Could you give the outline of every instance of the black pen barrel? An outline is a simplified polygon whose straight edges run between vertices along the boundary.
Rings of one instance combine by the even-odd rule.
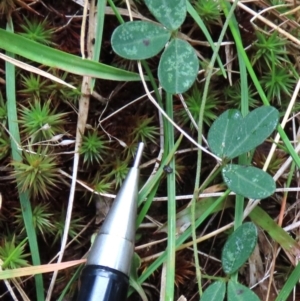
[[[128,288],[129,280],[128,276],[121,272],[111,268],[97,265],[88,265],[84,267],[81,276],[81,281],[79,293],[77,297],[77,301],[125,301],[127,297],[127,292]]]

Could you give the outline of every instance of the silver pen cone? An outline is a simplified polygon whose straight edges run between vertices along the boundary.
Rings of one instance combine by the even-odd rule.
[[[139,166],[142,156],[144,145],[143,143],[139,143],[133,166],[130,170],[114,201],[113,205],[108,214],[95,240],[87,259],[87,265],[99,265],[111,268],[120,271],[127,275],[130,273],[131,261],[134,253],[135,229],[137,210],[138,185],[139,175]]]

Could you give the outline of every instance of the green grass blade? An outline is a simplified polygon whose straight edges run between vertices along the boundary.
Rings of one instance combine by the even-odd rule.
[[[1,40],[0,48],[28,59],[50,67],[58,68],[65,71],[83,76],[88,76],[110,80],[121,81],[139,81],[140,79],[139,75],[125,70],[116,68],[103,64],[89,60],[86,60],[74,55],[69,54],[35,42],[13,33],[7,32],[0,28],[0,42]]]
[[[65,297],[73,283],[78,279],[84,266],[83,265],[78,267],[77,266],[76,270],[67,284],[64,288],[59,297],[57,300],[57,301],[61,301],[65,300]]]
[[[18,123],[16,122],[18,119],[17,115],[16,92],[15,78],[16,78],[15,70],[15,66],[7,62],[5,63],[6,77],[6,87],[7,105],[8,127],[11,135],[13,139],[11,139],[12,159],[16,161],[21,161],[22,159],[20,151],[17,146],[15,142],[20,143],[20,137]],[[36,232],[32,222],[32,211],[28,193],[18,190],[22,213],[26,231],[28,237],[30,252],[31,252],[32,260],[33,265],[41,265],[40,259],[39,250],[37,242]],[[44,301],[44,288],[42,275],[35,275],[36,296],[38,301]],[[7,30],[13,31],[12,23],[7,26]],[[9,53],[7,54],[13,57],[13,54]]]
[[[114,13],[120,24],[123,24],[125,22],[122,17],[114,3],[113,0],[108,0],[108,3],[112,9]]]
[[[152,203],[154,197],[155,197],[157,190],[159,186],[159,182],[158,180],[150,192],[147,198],[147,199],[143,205],[143,206],[140,211],[137,218],[136,223],[136,228],[138,228],[142,222],[148,211]]]
[[[297,166],[299,169],[300,167],[300,158],[298,154],[296,152],[290,141],[285,132],[281,126],[282,125],[278,125],[277,130],[283,142]]]
[[[297,242],[272,219],[263,209],[257,206],[253,209],[253,210],[249,215],[249,216],[254,223],[260,227],[270,235],[270,237],[274,239],[283,248],[287,251],[295,256],[299,256],[300,252],[300,247]]]
[[[98,1],[96,11],[97,9],[97,17],[96,15],[97,20],[96,22],[95,39],[94,48],[92,60],[96,62],[98,62],[100,58],[101,49],[102,45],[102,41],[104,28],[105,10],[106,6],[106,0],[100,0],[102,1]],[[95,79],[94,77],[91,81],[91,90],[95,89],[94,88],[95,83]]]
[[[210,34],[206,27],[206,26],[202,20],[199,15],[189,1],[188,0],[186,1],[187,5],[187,11],[198,25],[202,31],[211,47],[214,52],[215,50],[215,46]],[[226,77],[227,79],[227,75],[219,55],[217,57],[217,61],[220,69],[225,79]]]
[[[94,47],[93,58],[92,56],[93,61],[99,61],[102,44],[103,33],[104,27],[105,12],[106,4],[106,0],[99,0],[97,4],[97,25],[95,35],[96,38],[95,39]]]
[[[166,282],[165,301],[172,301],[174,297],[175,264],[176,244],[176,194],[175,161],[175,157],[173,156],[169,164],[169,165],[173,171],[167,175],[167,184],[168,206],[168,235],[167,252],[166,277]],[[174,127],[168,121],[166,131],[165,140],[167,144],[167,148],[166,153],[167,153],[174,148]],[[166,93],[166,112],[173,121],[173,97],[171,93]]]
[[[280,291],[280,292],[275,300],[276,301],[281,301],[288,300],[288,298],[291,292],[298,282],[300,278],[300,264],[299,262],[293,271],[288,278],[284,285]]]
[[[158,182],[160,178],[164,171],[163,172],[163,168],[164,166],[169,164],[171,160],[171,159],[178,148],[180,144],[182,139],[182,135],[181,135],[176,142],[174,146],[170,151],[168,154],[168,155],[161,163],[161,164],[159,168],[152,179],[148,182],[146,186],[140,191],[138,199],[138,207],[143,202],[150,193],[155,186]]]

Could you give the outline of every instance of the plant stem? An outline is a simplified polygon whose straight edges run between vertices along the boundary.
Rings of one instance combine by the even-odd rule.
[[[113,1],[111,0],[107,0],[114,13],[120,24],[123,24],[125,22],[118,10]]]

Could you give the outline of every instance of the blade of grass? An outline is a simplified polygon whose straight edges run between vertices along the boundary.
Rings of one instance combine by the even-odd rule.
[[[174,297],[175,266],[176,240],[176,181],[175,174],[176,170],[175,161],[175,157],[173,156],[169,164],[169,165],[172,170],[172,172],[167,175],[167,184],[168,206],[168,233],[167,250],[166,275],[165,296],[164,300],[168,301],[172,301]],[[174,148],[174,128],[168,121],[166,124],[167,126],[165,130],[165,153],[167,153]],[[173,95],[169,93],[166,93],[166,112],[173,121]]]
[[[76,270],[69,281],[61,293],[57,301],[61,301],[65,300],[65,296],[70,288],[74,282],[75,281],[79,278],[82,270],[84,266],[83,265],[78,267],[77,268]]]
[[[114,13],[120,24],[123,24],[125,22],[118,10],[113,1],[114,0],[108,0],[108,2]]]
[[[15,66],[9,62],[5,62],[6,78],[6,85],[7,107],[8,125],[10,133],[13,139],[11,139],[12,159],[15,161],[22,161],[21,153],[18,147],[15,143],[15,141],[19,144],[21,140],[20,139],[19,129],[17,121],[18,120],[16,99]],[[22,212],[23,218],[27,235],[28,236],[29,246],[32,258],[33,265],[40,265],[40,260],[39,249],[37,241],[36,232],[32,222],[33,219],[32,214],[31,204],[29,199],[29,195],[27,191],[21,192],[19,188],[18,191]],[[44,287],[42,275],[35,275],[36,296],[38,301],[44,301]],[[11,18],[7,24],[7,30],[13,32],[13,26]],[[13,54],[7,53],[9,55],[13,57]]]
[[[290,275],[282,288],[275,301],[279,301],[288,300],[288,298],[291,292],[298,282],[300,277],[300,263],[297,264],[297,265]]]
[[[90,43],[93,45],[92,58],[93,61],[98,62],[100,58],[100,54],[101,50],[103,33],[104,29],[105,10],[106,4],[106,0],[104,1],[98,1],[97,5],[96,20],[96,29],[94,33],[93,33],[95,38],[95,42],[94,44]],[[91,91],[93,91],[95,83],[95,78],[93,78],[91,82]]]
[[[47,273],[52,272],[56,270],[60,270],[79,265],[86,262],[86,259],[80,259],[78,260],[70,261],[57,264],[57,263],[53,264],[49,264],[36,266],[25,267],[23,268],[19,268],[11,270],[6,270],[0,271],[0,278],[1,280],[6,279],[17,278],[19,277],[30,276],[38,274]]]
[[[298,168],[300,168],[300,158],[296,152],[285,132],[281,126],[282,125],[278,125],[277,130],[280,135],[281,138],[289,153],[291,157],[292,157]]]
[[[73,86],[64,81],[57,77],[49,73],[37,68],[18,60],[0,53],[0,58],[11,63],[20,68],[24,70],[38,74],[50,79],[50,80],[55,81],[60,84],[63,85],[64,85],[72,89],[76,89],[77,88]]]
[[[206,27],[206,26],[202,20],[199,15],[189,1],[188,0],[186,1],[187,5],[187,10],[188,12],[197,24],[202,31],[210,45],[213,51],[215,51],[215,45],[209,32]],[[225,79],[227,76],[225,69],[219,56],[218,54],[217,59],[217,61],[220,69]]]
[[[159,182],[157,181],[152,189],[149,194],[146,201],[143,206],[138,215],[136,223],[136,228],[138,228],[142,222],[148,211],[152,203],[154,197],[155,197],[157,190],[159,186]]]
[[[177,140],[174,146],[169,152],[167,156],[162,162],[159,168],[154,176],[142,190],[140,191],[138,199],[138,206],[142,205],[141,204],[151,192],[151,191],[158,182],[160,178],[164,171],[163,172],[163,167],[166,165],[168,165],[174,155],[180,144],[182,139],[182,134]]]
[[[277,224],[263,209],[257,206],[253,210],[249,215],[249,216],[253,222],[267,232],[275,241],[279,243],[282,248],[283,248],[292,255],[297,258],[300,256],[300,247],[296,241],[286,232],[280,227]]]
[[[12,53],[16,54],[38,63],[51,67],[57,68],[71,73],[109,80],[122,81],[139,81],[140,79],[138,74],[121,69],[113,67],[93,61],[83,59],[77,56],[66,53],[38,43],[25,38],[19,35],[0,29],[0,48]]]
[[[274,273],[276,265],[276,261],[277,257],[275,254],[278,254],[278,245],[276,242],[273,246],[273,253],[274,255],[271,264],[270,275],[269,279],[268,288],[266,296],[266,301],[269,301],[270,294],[271,292],[271,288],[274,282]],[[277,223],[279,227],[282,227],[282,225],[286,208],[287,202],[288,193],[289,192],[285,191],[281,202],[281,207]],[[286,182],[286,187],[290,187],[295,173],[295,162],[292,162],[291,168],[289,172],[287,181]]]

